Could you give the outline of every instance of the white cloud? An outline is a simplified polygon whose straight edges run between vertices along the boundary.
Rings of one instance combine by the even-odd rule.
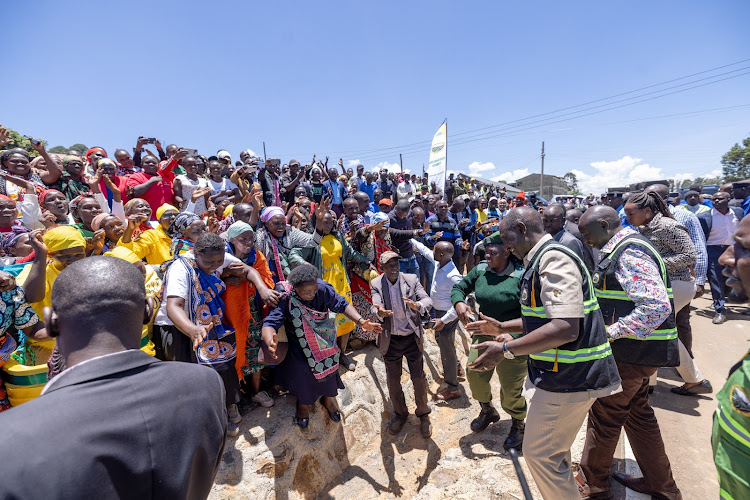
[[[529,169],[525,168],[523,169],[515,169],[515,170],[502,173],[501,174],[491,178],[490,180],[497,182],[502,182],[507,183],[514,182],[518,179],[526,176],[530,174]]]
[[[371,168],[371,170],[377,172],[381,170],[381,169],[385,169],[389,172],[400,172],[401,168],[399,164],[394,163],[390,163],[386,161],[379,163]]]
[[[605,192],[608,187],[623,187],[634,183],[664,179],[681,179],[694,177],[689,173],[665,174],[660,167],[654,167],[647,163],[642,163],[643,159],[627,155],[618,160],[591,162],[590,166],[596,171],[592,174],[575,169],[571,171],[577,176],[580,192],[599,194]]]
[[[347,160],[346,164],[346,168],[347,167],[355,168],[357,165],[362,164],[361,160],[357,159],[353,160]]]
[[[476,161],[471,163],[468,167],[472,175],[480,172],[492,170],[496,168],[492,162],[488,162],[482,163]]]

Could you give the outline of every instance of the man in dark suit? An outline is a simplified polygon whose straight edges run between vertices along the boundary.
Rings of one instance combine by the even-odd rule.
[[[374,311],[383,322],[383,330],[378,338],[377,343],[385,363],[388,389],[394,412],[394,416],[389,425],[389,431],[394,435],[399,433],[408,417],[408,410],[400,380],[402,372],[402,359],[406,358],[414,389],[416,406],[416,414],[420,419],[420,429],[423,437],[429,437],[432,431],[429,417],[430,409],[427,403],[427,381],[424,373],[423,352],[423,331],[420,317],[432,308],[432,301],[420,284],[417,275],[400,273],[399,256],[396,252],[387,251],[381,255],[380,260],[384,273],[371,281],[372,300]]]
[[[711,291],[715,313],[713,324],[720,324],[726,321],[725,295],[726,289],[726,279],[722,274],[723,266],[719,264],[719,258],[728,247],[734,244],[733,235],[744,213],[741,207],[729,207],[730,196],[727,192],[719,191],[712,196],[713,208],[698,213],[697,217],[705,236],[708,259],[708,279]]]
[[[40,397],[0,414],[0,424],[13,433],[12,460],[6,460],[0,471],[0,498],[94,498],[98,499],[207,498],[224,449],[227,419],[221,378],[214,370],[193,364],[160,361],[139,350],[142,326],[151,316],[154,304],[146,297],[143,276],[136,267],[122,260],[110,257],[90,257],[70,265],[56,279],[52,295],[52,308],[46,308],[44,315],[48,333],[54,337],[68,368],[51,380]]]

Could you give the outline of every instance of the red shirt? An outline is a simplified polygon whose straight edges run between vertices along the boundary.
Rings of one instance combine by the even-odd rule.
[[[152,210],[151,220],[156,220],[156,212],[159,207],[166,203],[171,204],[175,203],[172,183],[175,177],[172,171],[177,165],[177,161],[173,159],[160,163],[160,173],[162,181],[153,185],[143,194],[140,197],[148,202]],[[126,187],[134,187],[143,184],[154,176],[142,172],[131,175],[127,180]]]

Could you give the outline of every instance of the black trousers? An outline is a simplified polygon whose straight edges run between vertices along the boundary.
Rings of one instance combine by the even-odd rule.
[[[427,403],[427,381],[425,376],[423,354],[419,348],[416,334],[411,334],[407,336],[391,336],[388,350],[384,357],[389,394],[395,415],[400,418],[406,418],[409,413],[401,384],[402,366],[402,358],[406,358],[414,390],[416,406],[415,414],[419,417],[429,414],[431,411]]]

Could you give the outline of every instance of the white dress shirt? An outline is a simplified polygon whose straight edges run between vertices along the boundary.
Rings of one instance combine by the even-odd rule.
[[[712,227],[706,242],[707,246],[720,245],[734,245],[733,235],[737,227],[739,220],[733,210],[729,209],[726,215],[722,214],[714,208],[711,209],[712,223]]]
[[[433,309],[446,312],[440,319],[443,324],[447,324],[457,318],[457,314],[452,304],[450,297],[453,286],[461,281],[463,277],[451,260],[444,266],[440,267],[438,262],[435,261],[433,251],[413,238],[411,241],[416,250],[425,258],[432,262],[435,266],[430,296],[433,302]]]

